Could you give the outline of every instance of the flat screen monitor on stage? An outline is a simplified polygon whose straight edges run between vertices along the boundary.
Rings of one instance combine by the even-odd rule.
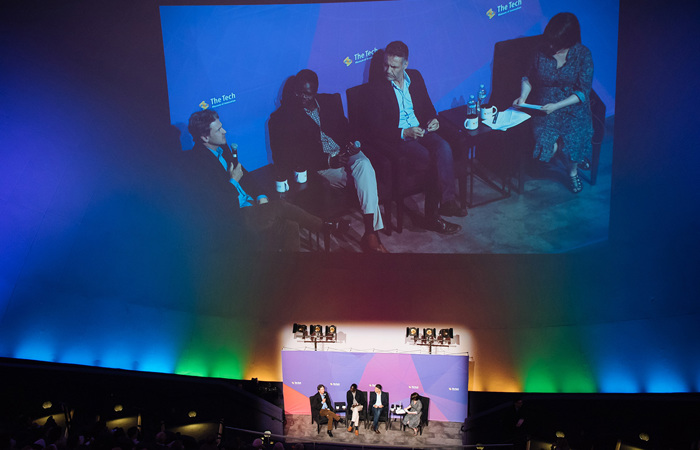
[[[248,170],[254,170],[273,163],[268,127],[269,116],[279,107],[284,81],[302,69],[311,69],[318,74],[320,93],[340,93],[347,111],[346,89],[367,82],[372,55],[395,39],[405,42],[410,50],[409,67],[420,70],[435,108],[439,112],[464,104],[484,86],[488,94],[492,91],[494,47],[497,42],[540,34],[551,17],[564,10],[577,15],[581,24],[583,43],[591,49],[595,65],[593,88],[605,105],[607,117],[614,116],[617,49],[617,27],[618,5],[603,1],[581,3],[552,0],[525,0],[498,2],[490,0],[399,0],[327,3],[271,5],[160,6],[171,123],[179,129],[182,150],[192,149],[194,141],[187,129],[188,117],[197,110],[212,109],[218,113],[227,131],[227,141],[238,145],[238,157]],[[505,209],[498,220],[478,224],[483,230],[472,229],[471,233],[478,242],[458,242],[449,248],[416,250],[431,253],[556,253],[607,240],[610,202],[610,170],[612,145],[611,141],[604,149],[595,203],[563,210],[561,198],[549,199],[552,209],[522,217],[515,206],[498,205]],[[556,178],[563,169],[548,175],[569,198],[565,179]]]
[[[467,414],[469,356],[384,353],[363,353],[315,351],[282,351],[283,384],[286,414],[310,414],[309,397],[315,394],[318,384],[324,385],[333,402],[345,402],[347,392],[353,383],[357,384],[358,389],[366,392],[373,391],[376,384],[381,384],[384,392],[388,392],[390,404],[408,406],[411,393],[416,392],[430,399],[429,420],[456,422],[462,422]]]

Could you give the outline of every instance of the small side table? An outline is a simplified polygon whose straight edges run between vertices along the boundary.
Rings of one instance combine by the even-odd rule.
[[[405,415],[406,415],[406,411],[403,409],[398,406],[400,405],[395,405],[395,408],[391,409],[390,412],[390,426],[391,428],[391,423],[397,420],[398,419],[399,421],[399,425],[401,428],[402,421]]]
[[[334,402],[334,409],[336,413],[337,414],[342,416],[345,420],[345,426],[347,427],[348,423],[347,416],[347,407],[346,402]]]

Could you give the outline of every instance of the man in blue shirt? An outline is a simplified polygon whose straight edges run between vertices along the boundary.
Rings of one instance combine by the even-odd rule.
[[[432,179],[427,189],[424,208],[426,228],[442,234],[453,234],[461,231],[461,226],[444,220],[441,216],[465,217],[468,212],[457,204],[452,151],[448,143],[436,133],[440,126],[436,111],[428,94],[423,78],[419,71],[408,69],[408,47],[402,41],[395,41],[388,44],[384,52],[384,79],[374,81],[370,80],[373,90],[373,104],[369,111],[370,116],[369,121],[372,135],[376,143],[396,147],[401,152],[409,156],[413,163],[429,167]]]
[[[327,434],[331,437],[333,437],[332,431],[334,423],[334,421],[342,423],[342,419],[339,415],[335,413],[330,396],[325,390],[325,386],[322,384],[317,385],[317,393],[311,397],[311,406],[318,415],[320,417],[325,417],[328,419],[327,430]]]
[[[260,238],[263,246],[259,249],[295,251],[300,250],[299,228],[305,228],[313,232],[321,232],[324,226],[322,220],[283,200],[271,201],[263,194],[253,198],[255,187],[246,183],[246,171],[226,142],[226,132],[217,113],[208,109],[193,113],[189,120],[188,128],[195,141],[195,146],[188,153],[187,169],[194,179],[192,188],[198,190],[200,201],[214,203],[218,210],[227,212],[226,219],[242,221],[249,232],[256,238]],[[333,224],[326,225],[332,228]]]

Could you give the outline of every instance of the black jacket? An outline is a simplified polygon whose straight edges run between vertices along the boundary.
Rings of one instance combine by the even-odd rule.
[[[399,123],[399,105],[391,82],[385,79],[381,79],[370,83],[371,95],[368,122],[370,128],[369,133],[373,142],[378,142],[392,145],[401,141],[401,131],[398,127]],[[437,113],[428,93],[423,77],[418,70],[407,69],[406,71],[411,81],[409,89],[414,108],[414,112],[422,127],[426,127],[428,122],[437,117]]]
[[[288,175],[297,167],[312,171],[328,169],[328,155],[323,150],[319,127],[313,119],[307,115],[303,107],[296,102],[283,106],[271,114],[269,123],[270,145],[275,166]],[[337,94],[317,94],[316,99],[319,105],[319,112],[321,127],[326,135],[330,136],[342,150],[351,139],[349,133],[348,121],[344,114],[341,97]]]

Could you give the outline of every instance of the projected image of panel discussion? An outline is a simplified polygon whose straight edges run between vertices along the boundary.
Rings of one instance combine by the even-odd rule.
[[[160,10],[171,126],[179,135],[181,163],[178,176],[194,216],[211,218],[213,226],[235,227],[237,237],[257,251],[373,253],[482,254],[537,254],[564,253],[607,242],[610,214],[619,6],[603,2],[561,2],[553,0],[399,0],[302,4],[162,5]]]

